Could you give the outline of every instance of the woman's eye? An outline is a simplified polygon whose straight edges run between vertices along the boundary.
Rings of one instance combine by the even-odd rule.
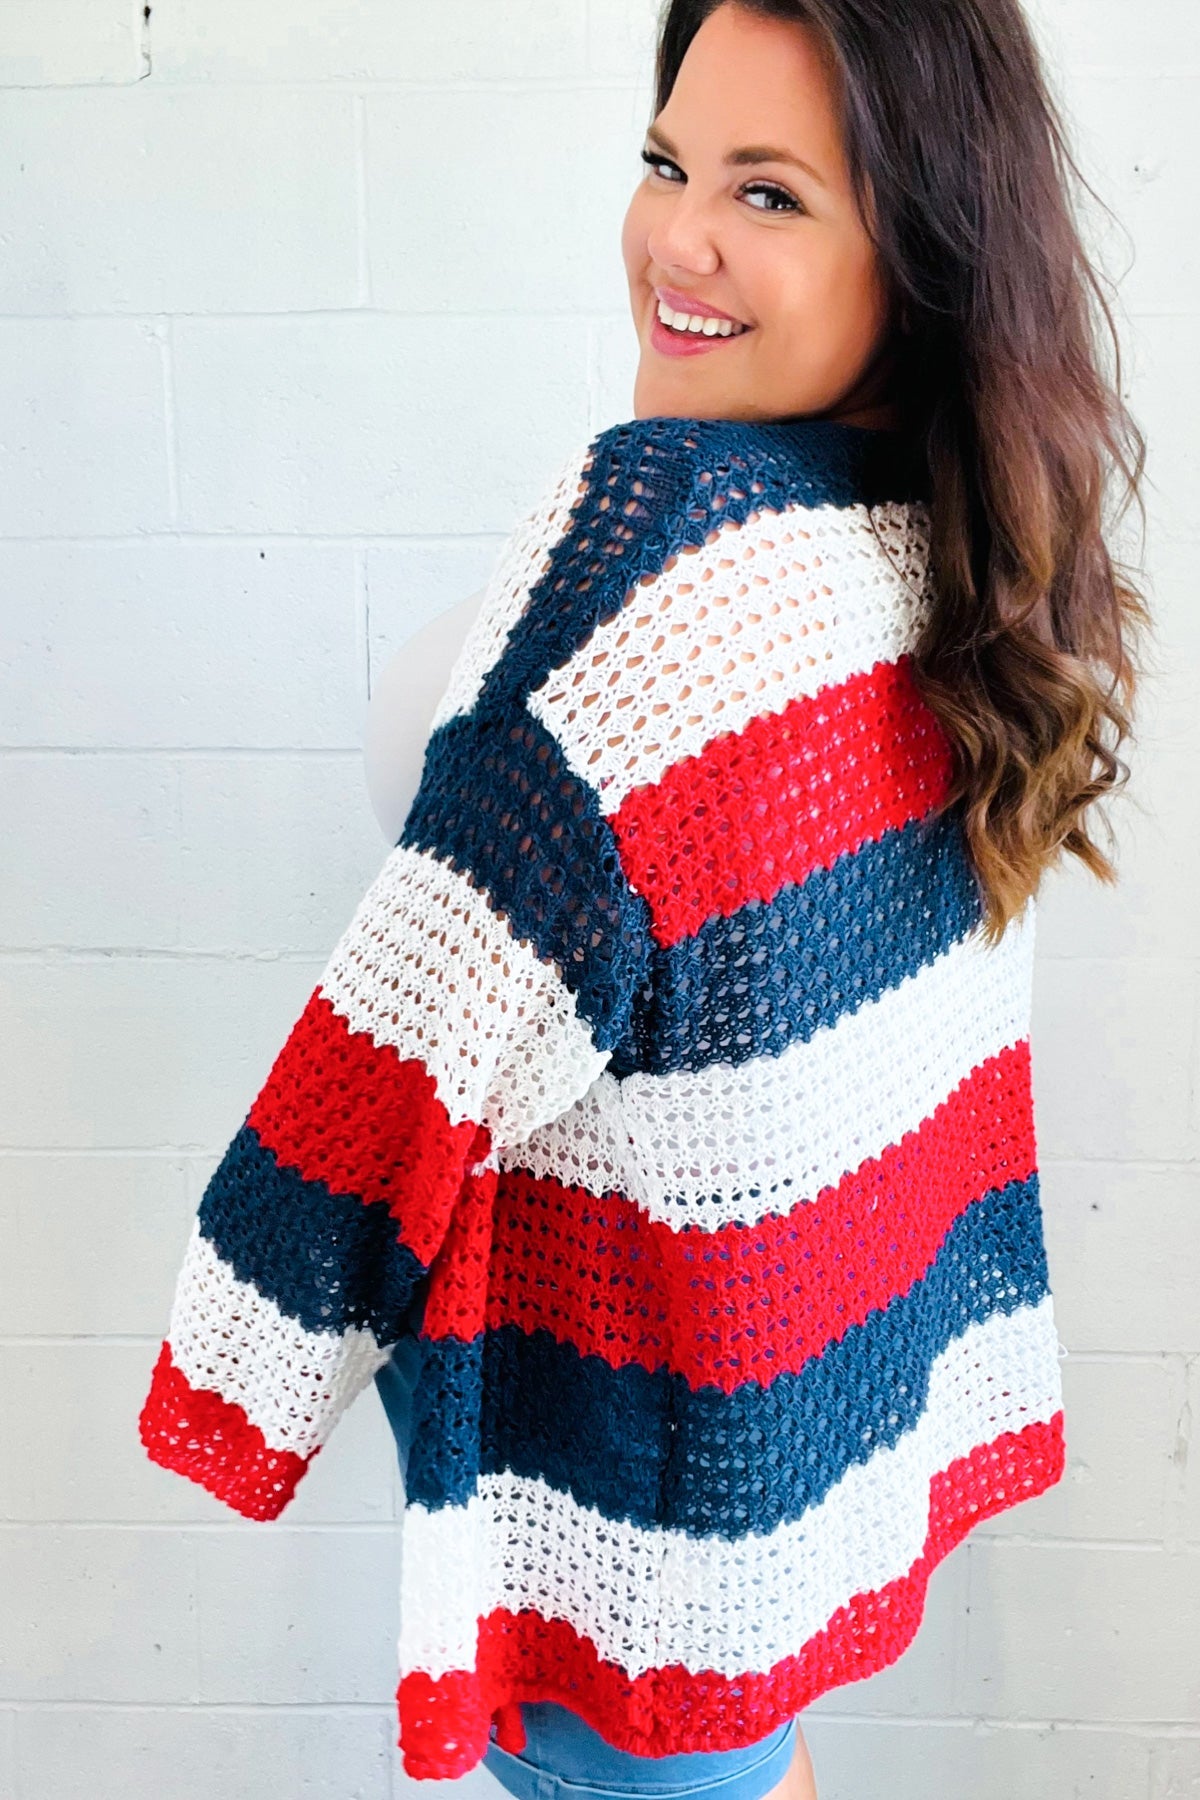
[[[778,211],[800,210],[799,204],[787,190],[767,183],[756,183],[743,188],[743,193],[748,196],[752,193],[760,193],[783,202],[781,207],[772,206],[759,208],[755,210]]]
[[[674,168],[678,167],[666,158],[657,156],[644,148],[640,153],[641,160],[648,166],[656,169],[661,167]]]
[[[787,190],[774,184],[763,182],[757,182],[746,185],[741,191],[743,195],[760,194],[781,203],[759,206],[753,209],[768,212],[803,211],[802,205]],[[644,164],[657,171],[661,169],[672,170],[681,175],[677,165],[667,158],[655,154],[644,148],[639,155]]]

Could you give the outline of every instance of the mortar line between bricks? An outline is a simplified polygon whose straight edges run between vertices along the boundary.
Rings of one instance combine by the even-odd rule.
[[[1189,1120],[1195,1121],[1197,1113],[1197,1090],[1200,1083],[1200,993],[1192,995],[1192,1023],[1191,1038],[1188,1052],[1187,1111]]]
[[[964,1547],[965,1562],[961,1607],[955,1609],[953,1632],[954,1659],[951,1666],[949,1683],[950,1697],[954,1705],[958,1707],[966,1676],[965,1672],[970,1654],[974,1624],[976,1575],[971,1540],[974,1534],[968,1534]]]
[[[151,23],[154,0],[127,0],[127,4],[132,5],[134,12],[134,39],[136,43],[139,69],[138,83],[149,79],[153,73],[153,64],[151,42]]]
[[[354,1713],[387,1713],[387,1702],[336,1700],[325,1702],[291,1702],[283,1700],[257,1703],[240,1701],[199,1700],[151,1701],[146,1702],[107,1700],[103,1698],[59,1701],[35,1698],[13,1700],[0,1696],[0,1707],[20,1711],[24,1710],[49,1712],[96,1711],[142,1714],[200,1710],[247,1716],[269,1716],[278,1712],[318,1716],[335,1712]]]
[[[51,1530],[57,1536],[90,1533],[167,1535],[177,1538],[182,1533],[191,1536],[256,1536],[261,1530],[262,1522],[231,1517],[229,1521],[210,1524],[186,1518],[162,1521],[107,1519],[87,1521],[64,1519],[51,1520],[43,1516],[35,1519],[0,1519],[0,1535],[6,1532]],[[272,1521],[274,1536],[287,1535],[364,1535],[385,1538],[396,1532],[398,1521],[388,1518],[376,1520],[308,1521],[290,1524]]]
[[[1167,1357],[1176,1384],[1177,1398],[1173,1440],[1170,1456],[1174,1479],[1166,1496],[1164,1543],[1171,1552],[1187,1547],[1188,1478],[1194,1422],[1191,1409],[1190,1388],[1191,1366],[1194,1358],[1185,1351],[1175,1351]]]
[[[71,1147],[65,1150],[50,1152],[57,1156],[78,1156],[101,1160],[109,1156],[123,1158],[133,1155],[145,1160],[154,1159],[169,1161],[183,1158],[200,1162],[222,1155],[216,1146],[183,1150],[176,1146],[156,1146],[152,1145],[130,1150],[113,1149],[107,1146],[94,1149],[83,1147]],[[48,1153],[44,1150],[30,1152],[5,1146],[0,1148],[0,1158],[30,1154],[43,1155]],[[0,1334],[0,1342],[11,1341]]]
[[[629,322],[628,311],[616,307],[596,312],[567,307],[545,308],[518,305],[488,309],[441,307],[415,308],[355,304],[350,306],[301,307],[282,309],[207,309],[194,311],[184,308],[156,309],[136,308],[108,310],[73,309],[26,312],[0,312],[0,324],[34,325],[44,323],[124,323],[145,325],[161,318],[214,325],[300,321],[335,322],[346,319],[380,319],[402,324],[423,320],[510,324],[515,321],[572,324]],[[1162,316],[1195,317],[1198,309],[1166,309]]]
[[[368,559],[366,548],[358,547],[354,553],[355,630],[360,637],[360,651],[365,689],[365,706],[369,708],[374,686],[371,649],[370,620],[370,593]],[[365,712],[364,708],[363,730],[365,735]]]
[[[352,96],[355,169],[356,232],[356,262],[358,286],[358,301],[364,307],[369,307],[371,298],[370,248],[368,225],[367,123],[365,102],[362,93],[355,91]]]
[[[505,533],[495,530],[459,530],[441,533],[418,532],[322,534],[318,535],[287,531],[229,532],[164,528],[135,534],[56,536],[9,534],[0,539],[0,547],[18,545],[49,549],[61,545],[75,548],[132,549],[151,544],[164,545],[254,548],[264,543],[309,550],[327,548],[438,548],[468,543],[503,542]]]
[[[528,95],[571,96],[583,92],[637,96],[647,85],[644,67],[625,76],[596,75],[585,71],[550,76],[414,77],[368,77],[358,71],[339,78],[282,77],[262,80],[224,76],[218,79],[155,76],[154,90],[212,96],[218,87],[223,93],[288,93],[373,96],[424,94],[504,95],[519,99]],[[143,76],[128,80],[110,80],[24,83],[0,81],[0,93],[46,93],[129,92],[137,87]],[[1101,64],[1100,71],[1129,78],[1129,71]],[[1185,65],[1175,65],[1171,74],[1184,70],[1181,79],[1187,78]],[[1083,72],[1082,65],[1073,65],[1074,71]],[[1139,77],[1155,73],[1138,70]]]
[[[25,1800],[25,1789],[22,1774],[22,1751],[21,1738],[20,1703],[3,1703],[11,1715],[10,1740],[13,1763],[12,1773],[14,1781],[13,1800]]]
[[[1066,1720],[1056,1717],[1015,1719],[1010,1715],[991,1715],[974,1711],[957,1714],[929,1714],[843,1711],[811,1715],[823,1724],[844,1722],[862,1726],[871,1724],[912,1728],[924,1726],[983,1726],[994,1729],[1028,1732],[1061,1731],[1098,1732],[1142,1738],[1152,1741],[1160,1737],[1176,1737],[1183,1741],[1200,1740],[1200,1728],[1176,1723],[1157,1725],[1143,1721],[1127,1722],[1082,1718]]]
[[[1053,1156],[1048,1153],[1042,1159],[1041,1170],[1058,1169],[1087,1168],[1108,1162],[1115,1166],[1139,1169],[1146,1172],[1181,1167],[1196,1169],[1195,1158],[1168,1159],[1128,1156],[1109,1158],[1091,1158],[1079,1156]]]
[[[177,525],[181,514],[178,412],[176,401],[174,359],[174,329],[171,315],[161,315],[160,335],[163,397],[168,512],[173,524]]]
[[[203,1680],[203,1653],[202,1649],[200,1572],[197,1533],[188,1533],[188,1565],[190,1578],[189,1615],[191,1630],[193,1665],[192,1663],[193,1682],[192,1705],[200,1705]]]
[[[361,754],[361,746],[348,745],[312,746],[182,745],[163,744],[119,745],[28,744],[0,746],[0,757],[41,756],[80,757],[94,763],[103,758],[131,758],[163,757],[178,761],[209,757],[267,760],[286,758],[305,761],[317,758],[342,759]]]
[[[589,434],[594,434],[601,427],[601,351],[597,322],[589,319],[586,340],[585,388],[588,408]]]
[[[177,833],[177,842],[184,843],[186,829],[184,764],[180,758],[169,758],[167,771],[175,812],[175,829]],[[171,922],[177,939],[183,935],[184,911],[184,886],[181,882],[175,890],[173,916]]]
[[[177,949],[172,947],[96,946],[75,950],[68,946],[48,945],[39,949],[0,951],[0,966],[44,968],[51,964],[66,968],[76,968],[96,964],[126,963],[181,964],[277,965],[290,968],[319,965],[328,950],[260,951],[231,948]],[[8,1145],[8,1149],[38,1150],[52,1146]]]

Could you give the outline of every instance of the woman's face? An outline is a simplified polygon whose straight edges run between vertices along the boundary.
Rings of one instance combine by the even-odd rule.
[[[878,261],[850,188],[838,112],[837,88],[816,35],[805,26],[760,17],[727,0],[701,26],[686,53],[669,100],[647,132],[645,150],[653,158],[629,205],[622,231],[622,248],[640,351],[634,398],[636,415],[768,420],[795,415],[824,415],[849,423],[887,427],[896,423],[886,395],[889,301]],[[728,315],[745,329],[728,336],[672,332],[657,318],[661,293],[674,311]]]

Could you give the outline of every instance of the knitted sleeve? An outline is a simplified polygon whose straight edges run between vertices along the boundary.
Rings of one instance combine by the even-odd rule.
[[[530,684],[518,653],[539,604],[552,615],[538,642],[553,641],[555,573],[593,555],[583,497],[595,472],[595,439],[565,466],[507,540],[433,726],[421,784],[404,831],[366,892],[201,1197],[138,1429],[147,1454],[251,1519],[276,1518],[343,1413],[390,1355],[419,1281],[431,1268],[472,1171],[570,1107],[604,1069],[627,1024],[649,951],[645,906],[626,884],[597,798],[526,704]]]

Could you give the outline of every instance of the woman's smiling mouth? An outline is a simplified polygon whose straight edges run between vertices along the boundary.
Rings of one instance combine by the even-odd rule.
[[[654,289],[652,293],[654,309],[649,337],[651,347],[663,354],[674,356],[696,354],[743,335],[752,328],[704,303],[672,290]]]

